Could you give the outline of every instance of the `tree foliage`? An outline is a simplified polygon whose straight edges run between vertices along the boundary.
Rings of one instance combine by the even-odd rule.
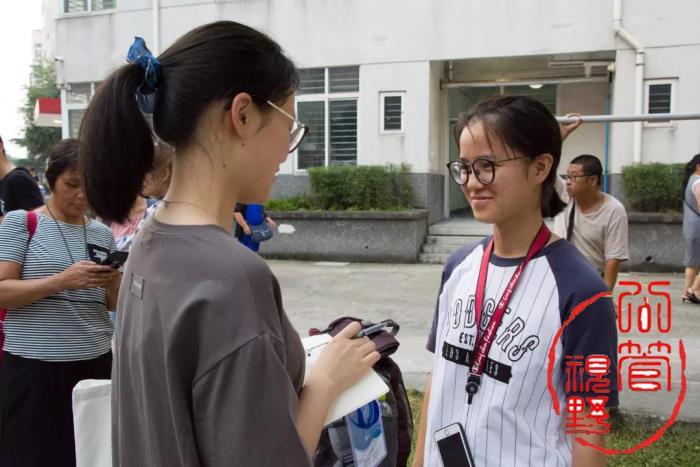
[[[61,128],[40,127],[34,126],[34,111],[37,99],[41,97],[60,97],[60,92],[56,84],[56,71],[54,62],[42,60],[33,64],[24,105],[19,110],[24,120],[25,125],[23,137],[12,140],[17,144],[27,149],[27,159],[29,163],[41,168],[45,166],[46,159],[52,146],[61,139]]]

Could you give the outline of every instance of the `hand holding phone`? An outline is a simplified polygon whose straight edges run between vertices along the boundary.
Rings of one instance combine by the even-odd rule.
[[[128,251],[121,251],[115,250],[110,252],[104,260],[98,264],[110,266],[115,269],[118,269],[123,266],[126,261],[128,257]]]

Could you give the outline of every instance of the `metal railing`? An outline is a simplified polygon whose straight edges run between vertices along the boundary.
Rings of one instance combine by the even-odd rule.
[[[663,113],[651,114],[629,115],[583,115],[579,117],[583,123],[605,123],[609,122],[613,123],[620,122],[643,122],[689,120],[700,120],[700,112],[692,113]],[[574,123],[578,119],[575,117],[558,116],[556,118],[559,123]]]

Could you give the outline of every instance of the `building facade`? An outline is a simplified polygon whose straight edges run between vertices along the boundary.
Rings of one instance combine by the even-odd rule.
[[[589,0],[585,2],[570,0],[454,0],[401,2],[397,0],[47,0],[57,12],[52,26],[62,91],[63,135],[76,136],[82,114],[97,85],[113,69],[121,65],[134,36],[143,36],[154,53],[161,51],[183,33],[201,24],[222,19],[241,22],[262,30],[278,41],[301,70],[302,83],[297,96],[297,115],[313,129],[302,146],[283,165],[273,195],[278,198],[308,190],[307,168],[319,165],[350,164],[409,164],[413,176],[416,206],[430,209],[430,223],[468,211],[460,190],[448,181],[445,164],[458,156],[450,130],[459,112],[486,95],[512,93],[535,95],[559,116],[574,111],[586,114],[684,113],[700,111],[700,2],[693,0]],[[684,162],[700,150],[700,120],[663,123],[586,124],[566,142],[559,172],[564,173],[568,160],[582,153],[595,154],[605,161],[609,191],[622,197],[620,175],[623,166],[638,162]]]

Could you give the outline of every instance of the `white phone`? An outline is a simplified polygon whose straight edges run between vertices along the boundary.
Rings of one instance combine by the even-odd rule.
[[[466,438],[464,431],[460,423],[454,423],[436,431],[434,437],[444,467],[474,467],[474,463]]]

